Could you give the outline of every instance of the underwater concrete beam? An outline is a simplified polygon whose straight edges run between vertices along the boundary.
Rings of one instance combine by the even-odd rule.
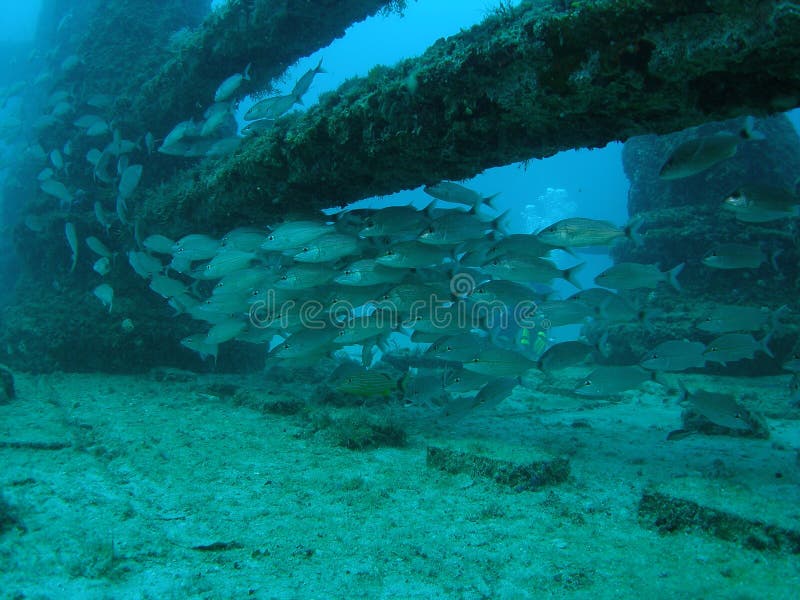
[[[177,234],[193,229],[218,232],[236,224],[272,222],[278,214],[307,211],[450,179],[466,179],[490,167],[549,156],[566,149],[599,146],[636,135],[676,131],[703,122],[750,114],[764,114],[795,107],[800,99],[800,12],[794,3],[774,0],[629,0],[558,3],[546,9],[541,2],[525,2],[515,9],[503,6],[481,24],[434,44],[419,58],[406,60],[393,67],[376,66],[367,77],[350,80],[299,116],[287,115],[271,131],[244,142],[235,156],[185,172],[148,196],[139,212],[145,221],[157,221]]]
[[[241,94],[263,89],[299,59],[343,36],[347,27],[376,13],[382,9],[402,8],[403,2],[384,0],[231,0],[228,4],[208,17],[198,30],[186,33],[185,38],[177,52],[156,75],[144,84],[134,97],[133,111],[134,119],[143,124],[158,137],[163,137],[179,122],[197,114],[199,102],[205,107],[213,101],[215,90],[226,76],[243,72],[248,63],[252,63],[251,82],[239,89]]]

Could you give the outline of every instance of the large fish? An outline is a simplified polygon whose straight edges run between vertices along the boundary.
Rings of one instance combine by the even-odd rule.
[[[757,350],[770,356],[774,356],[768,346],[772,334],[767,334],[760,340],[756,340],[751,334],[737,333],[727,333],[710,342],[703,354],[707,361],[718,362],[724,365],[728,362],[733,362],[744,359],[753,359]]]
[[[659,175],[661,179],[670,180],[682,179],[704,171],[721,162],[735,155],[740,144],[745,141],[763,139],[763,135],[757,133],[752,130],[753,118],[748,118],[744,128],[737,134],[724,132],[692,139],[679,145],[671,154],[660,170]]]
[[[298,104],[303,104],[302,100],[302,96],[307,92],[311,85],[315,76],[326,72],[322,67],[322,58],[320,58],[318,65],[314,68],[307,71],[298,79],[293,88],[290,95],[295,97]]]
[[[425,187],[424,192],[436,199],[448,202],[469,206],[476,211],[483,204],[491,206],[491,201],[497,194],[486,197],[471,189],[456,183],[447,181],[443,181],[435,185]]]
[[[646,370],[637,365],[629,366],[602,366],[598,367],[577,385],[574,391],[578,395],[590,397],[609,397],[639,387],[643,382],[656,380],[656,372]]]
[[[646,353],[639,365],[649,370],[673,372],[683,371],[690,368],[699,368],[705,366],[706,360],[703,354],[706,348],[705,344],[698,342],[693,342],[685,340],[671,340],[662,343]]]
[[[724,200],[723,206],[734,213],[737,219],[744,222],[757,223],[763,223],[778,220],[784,220],[798,215],[798,206],[800,199],[792,192],[784,188],[766,185],[745,185],[734,192]]]
[[[227,78],[220,84],[215,93],[214,97],[214,101],[219,103],[229,99],[241,85],[244,80],[250,80],[250,71],[251,65],[249,62],[243,73],[237,73]]]

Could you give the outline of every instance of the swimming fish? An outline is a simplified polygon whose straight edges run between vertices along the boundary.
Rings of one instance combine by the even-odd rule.
[[[70,272],[74,272],[77,263],[78,253],[78,245],[76,229],[73,223],[67,222],[65,226],[65,233],[67,241],[72,253]]]
[[[617,263],[617,264],[598,275],[594,280],[597,285],[615,289],[628,290],[642,288],[655,289],[659,282],[666,282],[678,291],[682,291],[676,278],[685,266],[684,262],[670,270],[663,272],[654,264],[644,264],[628,262]]]
[[[703,264],[709,267],[720,269],[754,269],[759,267],[767,259],[764,253],[759,247],[733,243],[724,243],[716,246],[707,253],[702,260]]]
[[[100,284],[93,290],[93,294],[103,303],[103,305],[108,307],[109,314],[112,310],[114,293],[113,289],[110,285],[106,284]]]
[[[443,181],[435,185],[424,187],[424,192],[434,198],[444,201],[469,206],[476,211],[483,203],[491,207],[491,202],[498,194],[485,197],[479,193],[471,189],[456,183],[447,181]]]
[[[639,387],[643,382],[656,380],[656,372],[646,370],[637,365],[628,366],[602,366],[598,367],[576,386],[574,392],[579,395],[590,397],[605,397],[615,395]]]
[[[798,215],[798,206],[800,199],[793,193],[787,189],[775,186],[765,185],[751,185],[741,186],[724,200],[723,206],[734,213],[737,219],[744,222],[761,223],[790,218]]]
[[[242,73],[237,73],[225,79],[218,87],[214,96],[214,101],[219,103],[229,99],[236,91],[245,80],[250,81],[250,73],[251,63],[248,64]]]
[[[673,372],[683,371],[690,368],[699,368],[705,366],[706,358],[702,355],[706,348],[704,343],[682,340],[671,340],[662,343],[646,353],[639,364],[644,368],[649,370]]]
[[[643,219],[635,219],[623,228],[606,221],[577,217],[561,220],[545,228],[536,235],[537,239],[546,244],[554,246],[569,247],[603,246],[608,245],[621,238],[626,238],[637,244],[641,244],[641,239],[638,234],[638,229],[643,224]]]
[[[320,58],[318,65],[314,68],[307,71],[298,79],[293,88],[290,95],[295,97],[297,103],[302,105],[302,96],[307,92],[311,85],[315,76],[327,72],[321,67],[323,58]]]
[[[660,178],[666,180],[673,180],[685,178],[704,171],[724,160],[735,155],[740,144],[744,141],[763,139],[763,135],[752,131],[753,119],[749,116],[744,127],[738,134],[723,132],[692,139],[681,144],[673,150],[669,157],[662,167],[659,173]]]
[[[773,358],[774,356],[768,346],[772,334],[765,335],[762,339],[757,341],[751,334],[739,333],[729,333],[721,336],[709,343],[703,354],[708,361],[719,362],[724,366],[728,362],[733,362],[744,359],[753,359],[757,351],[762,352]]]

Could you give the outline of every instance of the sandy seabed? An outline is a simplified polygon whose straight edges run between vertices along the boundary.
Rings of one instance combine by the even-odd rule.
[[[359,408],[388,412],[410,432],[406,447],[354,451],[338,446],[302,418],[260,411],[259,402],[301,398],[316,403],[317,387],[303,382],[273,383],[266,377],[196,376],[184,381],[159,381],[154,377],[60,374],[37,376],[17,374],[17,398],[0,409],[0,490],[16,521],[0,537],[0,598],[553,598],[795,598],[800,585],[800,555],[786,551],[756,550],[695,528],[662,534],[638,509],[643,490],[656,490],[779,527],[800,531],[800,409],[789,407],[787,377],[731,379],[688,376],[689,383],[746,392],[751,407],[765,415],[772,433],[769,440],[694,435],[678,441],[665,441],[667,433],[681,426],[677,397],[652,383],[613,402],[587,402],[551,385],[546,393],[520,387],[496,409],[474,412],[459,422],[443,424],[423,408]],[[450,474],[426,466],[426,447],[434,444],[480,454],[525,457],[530,453],[569,457],[571,473],[566,483],[521,491],[466,474]],[[236,389],[234,395],[214,391]]]

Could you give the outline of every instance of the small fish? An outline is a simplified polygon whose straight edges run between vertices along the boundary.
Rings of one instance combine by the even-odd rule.
[[[244,80],[250,81],[250,74],[251,62],[246,67],[243,73],[237,73],[227,78],[220,84],[215,93],[214,98],[214,102],[222,102],[229,99],[236,91],[240,86]]]
[[[759,247],[733,243],[726,243],[724,244],[719,244],[707,253],[702,260],[703,264],[709,267],[720,269],[755,269],[761,266],[766,260],[766,256]]]
[[[299,249],[305,244],[328,233],[331,233],[332,229],[328,224],[314,221],[290,221],[277,226],[270,232],[266,236],[261,246],[261,250],[272,251],[282,251],[292,249]]]
[[[102,120],[96,121],[85,130],[85,134],[90,137],[97,137],[108,134],[110,130],[110,126],[106,121],[101,119]]]
[[[469,206],[476,210],[483,204],[492,207],[491,202],[497,195],[496,194],[486,197],[471,189],[456,183],[447,181],[443,181],[433,186],[425,186],[424,192],[434,198],[444,201]]]
[[[86,238],[85,242],[90,249],[101,257],[112,258],[112,253],[97,237],[91,236]]]
[[[366,217],[363,222],[363,226],[358,233],[360,237],[371,238],[396,235],[400,234],[417,236],[426,227],[430,220],[427,212],[418,210],[411,205],[404,206],[393,206],[378,210]]]
[[[656,380],[656,372],[646,370],[637,365],[629,366],[601,366],[597,368],[578,384],[574,391],[578,395],[590,397],[603,397],[612,396],[639,387],[643,382]]]
[[[76,230],[74,224],[68,221],[65,226],[65,233],[68,244],[72,253],[71,258],[71,262],[70,273],[74,272],[77,263],[78,255],[78,243]]]
[[[514,389],[520,383],[520,378],[516,376],[509,376],[492,379],[484,384],[473,398],[463,398],[452,401],[443,408],[441,416],[451,421],[461,419],[469,413],[476,410],[494,408],[511,395]]]
[[[54,179],[47,179],[41,183],[40,187],[45,193],[58,199],[62,205],[70,206],[72,202],[73,197],[64,184]]]
[[[405,276],[405,272],[400,269],[395,269],[382,266],[373,259],[363,259],[352,263],[343,269],[333,280],[342,285],[362,287],[363,286],[371,286],[380,284],[399,283]]]
[[[302,104],[302,96],[307,92],[311,85],[315,76],[326,72],[322,67],[322,58],[320,58],[318,65],[314,68],[307,71],[298,79],[293,88],[290,95],[295,97],[298,104]]]
[[[692,139],[679,145],[671,154],[660,170],[659,175],[661,179],[668,180],[682,179],[704,171],[726,159],[735,155],[740,144],[744,141],[763,139],[763,135],[757,133],[752,130],[753,118],[748,118],[745,127],[737,134],[724,132]]]
[[[375,258],[376,262],[384,266],[395,268],[419,268],[435,266],[440,264],[447,259],[453,260],[453,254],[450,249],[423,244],[412,240],[397,243],[390,245],[383,254]]]
[[[697,328],[703,331],[720,334],[744,331],[759,331],[768,321],[774,329],[780,325],[779,318],[789,310],[785,305],[774,311],[770,311],[762,307],[731,305],[720,305],[713,308],[708,316],[697,324]]]
[[[279,279],[275,280],[274,287],[278,289],[287,289],[298,290],[309,289],[330,282],[334,277],[336,272],[324,265],[299,263],[290,267],[283,271]]]
[[[639,364],[646,369],[656,371],[678,372],[691,368],[699,368],[704,367],[707,359],[703,356],[706,346],[702,343],[683,340],[671,340],[662,343],[646,353]]]
[[[64,161],[62,156],[59,150],[55,149],[51,151],[49,155],[51,163],[56,170],[59,171],[63,170],[64,166]]]
[[[98,122],[103,121],[102,117],[95,115],[91,114],[87,114],[80,117],[73,122],[74,126],[83,129],[88,129],[93,125]]]
[[[678,291],[682,291],[676,278],[684,268],[685,263],[680,264],[668,271],[662,272],[655,264],[646,264],[623,262],[617,264],[598,275],[594,280],[597,285],[614,289],[629,290],[641,288],[655,289],[660,282],[666,282]]]
[[[457,212],[451,212],[432,221],[417,238],[420,243],[434,245],[456,245],[469,240],[483,239],[489,231],[502,229],[500,223],[506,217],[505,213],[493,221],[488,223],[482,221],[469,213]]]
[[[377,310],[370,315],[352,318],[340,326],[339,332],[337,336],[333,341],[339,345],[349,345],[361,343],[367,340],[378,336],[387,335],[397,327],[397,317],[388,311]]]
[[[37,180],[41,182],[51,179],[55,175],[52,169],[48,167],[42,170],[37,176]]]
[[[748,412],[736,400],[733,395],[699,390],[693,393],[683,388],[683,400],[688,401],[695,410],[711,422],[716,425],[737,431],[752,431],[752,426],[746,419]]]
[[[580,288],[581,286],[576,277],[578,270],[582,265],[582,263],[566,269],[559,269],[551,260],[544,258],[534,258],[523,256],[504,255],[493,259],[483,266],[483,271],[499,279],[503,279],[518,283],[525,284],[532,282],[550,282],[559,278],[568,281],[576,287]]]
[[[220,240],[222,248],[233,249],[246,252],[256,252],[264,241],[267,234],[266,230],[254,227],[239,227],[225,234]]]
[[[521,354],[514,351],[493,347],[489,347],[481,352],[470,361],[463,364],[463,368],[469,371],[486,375],[499,377],[514,376],[518,376],[529,370],[536,367],[536,363],[528,359]]]
[[[302,245],[299,252],[293,255],[293,260],[297,262],[310,263],[322,263],[331,262],[352,254],[356,253],[358,249],[358,240],[351,236],[345,234],[331,233],[322,236]]]
[[[252,136],[260,134],[273,128],[275,123],[275,119],[258,119],[249,123],[241,130],[241,134],[245,136]]]
[[[624,227],[619,227],[607,221],[596,220],[586,218],[576,217],[562,220],[545,228],[536,235],[537,239],[541,242],[552,246],[569,247],[605,246],[611,244],[618,239],[625,238],[630,240],[638,245],[642,243],[637,231],[642,223],[643,219],[635,219]]]
[[[181,282],[164,275],[154,274],[150,282],[149,286],[151,290],[167,299],[178,296],[186,293],[186,286]]]
[[[546,350],[538,360],[537,365],[543,372],[552,372],[568,368],[585,362],[594,352],[595,348],[585,342],[574,340],[576,341],[567,341],[555,344]]]
[[[772,334],[765,335],[762,339],[757,341],[751,334],[737,333],[729,333],[721,336],[709,343],[703,354],[707,361],[718,362],[724,366],[729,362],[733,362],[744,359],[753,359],[757,351],[762,352],[773,358],[774,356],[768,346]]]
[[[99,274],[99,275],[104,276],[110,272],[110,260],[106,257],[100,257],[93,265],[93,270]]]
[[[252,252],[244,252],[239,250],[222,248],[210,261],[191,275],[197,279],[206,280],[219,279],[233,272],[249,267],[252,262],[256,259],[256,254]]]
[[[151,252],[162,254],[172,254],[175,243],[173,240],[162,235],[154,234],[144,239],[143,244],[144,248]]]
[[[350,394],[362,397],[387,396],[399,388],[398,381],[388,373],[361,367],[350,362],[340,364],[330,377],[333,387],[337,392]]]
[[[744,222],[757,223],[763,223],[778,220],[783,220],[798,216],[798,204],[800,200],[795,194],[784,188],[765,185],[745,185],[731,194],[724,200],[723,205],[726,209],[733,211],[737,219]]]
[[[443,377],[443,383],[446,392],[456,394],[468,393],[473,392],[481,388],[492,377],[483,374],[463,369],[447,369]]]
[[[163,270],[163,266],[160,260],[143,252],[133,251],[129,251],[128,254],[129,263],[136,273],[143,278],[147,279],[153,276],[154,274],[159,273]]]
[[[194,137],[198,137],[200,133],[197,124],[195,124],[193,120],[179,122],[167,135],[162,142],[159,152],[161,152],[165,149],[175,145],[186,138]]]
[[[182,238],[176,242],[172,249],[173,255],[189,261],[204,260],[213,258],[216,254],[220,246],[220,241],[203,234],[190,234]]]
[[[216,345],[231,340],[244,331],[247,326],[246,322],[240,318],[230,318],[214,325],[209,331],[204,341],[206,345]]]
[[[126,200],[130,198],[138,185],[141,178],[143,169],[142,165],[137,164],[126,167],[122,174],[119,185],[118,190],[119,195],[122,199]]]
[[[102,109],[108,108],[115,102],[115,97],[109,94],[94,94],[87,99],[87,104],[95,108]]]
[[[106,284],[101,284],[95,288],[94,287],[93,293],[103,304],[103,305],[108,307],[109,314],[112,310],[114,293],[113,289],[110,285]]]
[[[185,347],[198,353],[203,361],[209,356],[213,357],[216,364],[218,352],[218,344],[207,344],[206,342],[207,334],[195,334],[183,338],[180,343]]]
[[[474,359],[487,347],[488,343],[486,339],[478,335],[471,333],[463,333],[459,334],[442,337],[431,345],[425,352],[425,356],[447,361],[461,363],[468,362]]]
[[[323,355],[331,352],[334,347],[333,341],[337,334],[337,330],[330,328],[304,328],[292,334],[272,348],[269,353],[270,358],[292,359]]]

